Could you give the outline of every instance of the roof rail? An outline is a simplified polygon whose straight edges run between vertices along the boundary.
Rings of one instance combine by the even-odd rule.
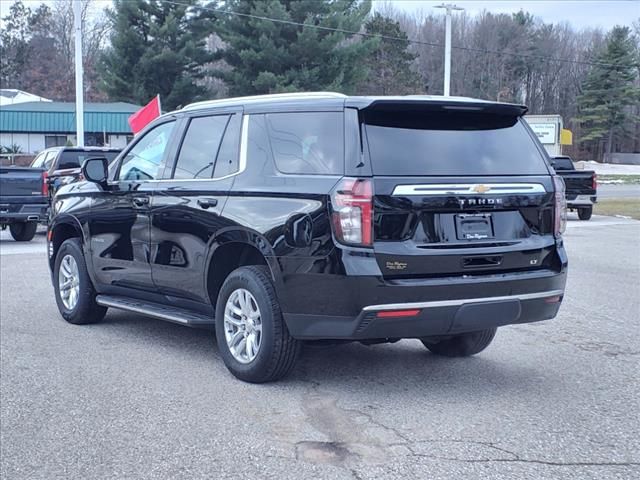
[[[197,102],[186,106],[181,110],[192,110],[202,108],[218,106],[228,104],[255,102],[263,101],[312,98],[346,98],[346,95],[335,92],[296,92],[294,93],[290,93],[270,94],[228,98]]]

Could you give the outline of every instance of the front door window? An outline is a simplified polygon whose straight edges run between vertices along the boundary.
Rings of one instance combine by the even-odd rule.
[[[173,130],[175,123],[174,121],[165,123],[159,125],[148,132],[129,150],[122,162],[119,174],[118,179],[122,181],[140,181],[153,180],[158,178],[164,154]]]

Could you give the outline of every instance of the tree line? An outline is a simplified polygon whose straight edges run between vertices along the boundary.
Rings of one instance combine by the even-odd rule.
[[[440,14],[407,14],[386,3],[372,13],[370,0],[116,0],[104,11],[92,11],[92,2],[84,0],[82,26],[84,43],[85,99],[89,101],[124,101],[143,104],[159,93],[167,110],[198,100],[230,96],[297,91],[328,90],[367,95],[443,94],[444,17]],[[597,29],[576,30],[567,23],[548,24],[523,11],[510,15],[484,12],[476,16],[460,13],[453,18],[452,94],[527,104],[531,114],[561,114],[577,140],[569,153],[580,159],[601,159],[605,152],[640,152],[640,19],[631,27],[615,27],[607,32]],[[0,35],[0,80],[3,88],[16,88],[52,99],[70,101],[74,99],[73,18],[70,3],[60,0],[51,7],[46,4],[31,8],[18,1],[9,6]]]

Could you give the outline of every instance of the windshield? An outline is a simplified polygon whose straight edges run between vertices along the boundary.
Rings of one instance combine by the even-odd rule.
[[[531,175],[548,173],[544,158],[531,136],[518,117],[477,112],[429,112],[413,110],[400,112],[376,111],[365,114],[365,125],[372,163],[373,173],[377,175],[427,176],[464,175]]]

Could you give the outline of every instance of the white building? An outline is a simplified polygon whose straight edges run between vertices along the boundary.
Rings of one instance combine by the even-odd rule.
[[[33,102],[51,102],[52,100],[42,97],[23,91],[15,89],[0,89],[0,107],[7,105],[11,105],[20,103]]]

